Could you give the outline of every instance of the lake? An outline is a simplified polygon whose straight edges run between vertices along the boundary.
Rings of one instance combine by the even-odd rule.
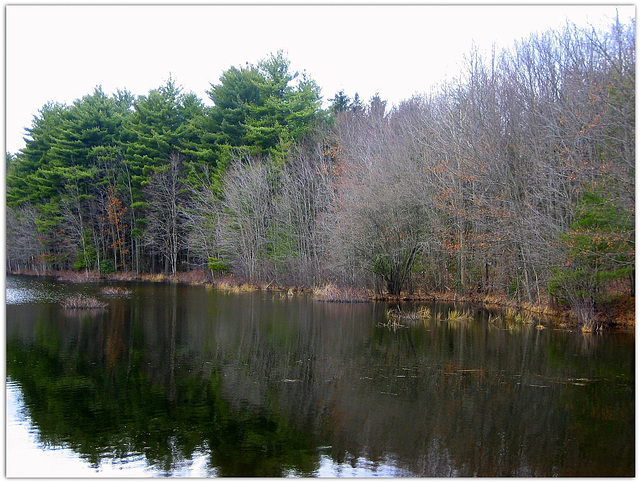
[[[6,476],[112,476],[121,477],[152,476],[202,477],[207,476],[401,477],[410,476],[634,476],[635,470],[635,333],[590,334],[514,322],[471,307],[472,319],[447,320],[453,304],[403,304],[405,313],[427,306],[432,316],[417,320],[403,320],[401,328],[385,326],[390,305],[379,303],[344,304],[315,301],[304,295],[287,296],[278,292],[225,293],[208,287],[161,283],[64,283],[45,278],[6,276]],[[61,301],[78,294],[94,296],[109,304],[104,310],[63,309]],[[122,287],[129,293],[103,294],[104,286]]]

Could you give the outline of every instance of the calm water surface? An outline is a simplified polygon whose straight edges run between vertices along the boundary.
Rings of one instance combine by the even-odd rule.
[[[6,401],[6,476],[452,476],[625,476],[635,475],[634,333],[591,335],[494,320],[478,309],[473,320],[453,323],[444,320],[452,305],[430,305],[432,317],[394,330],[382,326],[388,306],[381,304],[332,304],[270,292],[227,294],[204,287],[145,283],[119,284],[132,292],[127,295],[103,296],[103,284],[67,284],[40,278],[8,277],[6,289]],[[80,292],[109,302],[105,310],[64,310],[59,302]]]

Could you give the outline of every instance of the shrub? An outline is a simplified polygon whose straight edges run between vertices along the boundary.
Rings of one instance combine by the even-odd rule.
[[[226,263],[219,259],[215,257],[209,257],[208,268],[214,273],[222,273],[222,274],[230,272],[230,266]]]
[[[108,274],[115,273],[115,269],[114,271],[112,260],[104,259],[100,261],[100,272],[104,274]]]

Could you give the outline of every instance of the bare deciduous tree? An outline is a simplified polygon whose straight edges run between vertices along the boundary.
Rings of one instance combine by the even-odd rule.
[[[150,248],[161,256],[165,263],[164,272],[173,274],[177,273],[180,252],[186,247],[186,243],[184,226],[185,222],[184,206],[186,194],[184,184],[180,178],[182,159],[178,153],[172,153],[169,158],[168,164],[161,168],[156,169],[149,183],[145,188],[145,192],[149,201],[148,218],[148,227],[144,236],[146,246]]]
[[[28,205],[24,205],[16,208],[7,208],[6,215],[6,261],[8,270],[34,270],[39,271],[45,269],[42,262],[38,257],[45,252],[42,245],[35,220],[37,213],[35,207]]]
[[[224,176],[223,183],[223,215],[225,219],[222,250],[232,262],[236,273],[253,281],[268,279],[272,273],[269,257],[273,241],[270,236],[274,218],[272,182],[270,168],[267,162],[246,158],[235,162]]]

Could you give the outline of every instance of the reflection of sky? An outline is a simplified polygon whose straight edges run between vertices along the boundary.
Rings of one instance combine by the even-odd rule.
[[[133,456],[127,461],[103,459],[98,468],[91,467],[89,462],[81,458],[72,449],[57,447],[44,448],[39,444],[37,430],[32,428],[30,419],[26,416],[20,387],[9,379],[6,386],[6,477],[49,478],[63,477],[67,478],[80,477],[151,477],[160,476],[157,471],[147,466],[146,458],[139,456]],[[335,463],[329,455],[320,454],[318,470],[312,476],[321,477],[393,477],[410,476],[395,466],[391,460],[381,463],[375,463],[363,457],[354,458],[351,462]],[[215,470],[208,467],[208,454],[196,453],[190,462],[185,462],[184,466],[174,470],[170,476],[175,477],[216,477]],[[297,476],[294,471],[290,476]]]
[[[380,464],[370,461],[363,457],[359,457],[353,462],[335,463],[329,456],[321,455],[320,463],[320,467],[314,476],[321,477],[393,477],[412,476],[395,467],[391,461]]]
[[[31,421],[26,417],[21,392],[19,386],[7,379],[6,392],[6,477],[48,478],[65,477],[149,477],[158,476],[154,470],[148,467],[144,457],[136,456],[127,461],[104,459],[98,468],[91,467],[89,462],[78,457],[77,453],[68,448],[52,447],[43,448],[39,443],[37,431],[31,427]],[[176,477],[215,476],[207,466],[208,457],[204,454],[196,454],[189,465],[178,469],[171,475]]]
[[[25,303],[38,300],[39,292],[32,290],[9,287],[5,289],[6,304],[11,305]]]
[[[28,303],[37,301],[40,302],[57,302],[61,301],[61,287],[52,284],[44,280],[30,280],[26,283],[24,279],[13,277],[7,277],[5,283],[5,301],[6,305],[14,305]]]

